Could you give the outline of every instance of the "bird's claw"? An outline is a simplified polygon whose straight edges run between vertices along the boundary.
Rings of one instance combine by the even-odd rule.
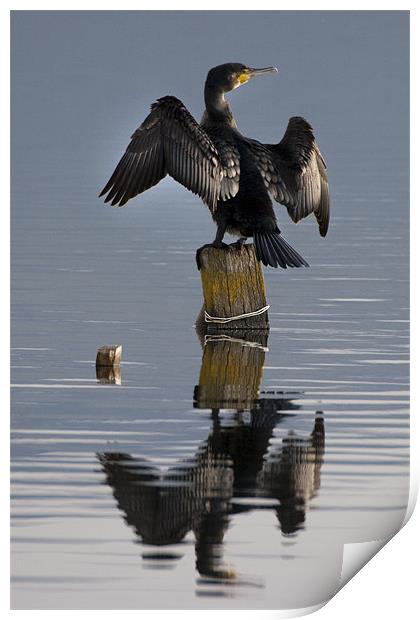
[[[242,250],[246,242],[246,238],[239,238],[236,242],[232,243],[229,247],[234,250]]]

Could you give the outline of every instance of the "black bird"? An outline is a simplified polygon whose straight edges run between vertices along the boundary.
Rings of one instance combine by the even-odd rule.
[[[208,73],[204,88],[205,110],[200,125],[196,122],[181,101],[172,96],[162,97],[152,104],[150,114],[134,133],[126,151],[100,195],[107,194],[105,201],[115,206],[123,206],[130,199],[155,185],[168,174],[200,197],[210,209],[218,230],[212,246],[230,248],[222,242],[226,231],[240,237],[236,245],[240,247],[248,237],[253,237],[258,259],[265,265],[282,268],[308,266],[307,262],[285,241],[278,228],[271,198],[286,206],[289,215],[295,223],[314,212],[322,237],[327,234],[329,219],[329,191],[325,162],[316,143],[311,125],[299,116],[290,118],[285,134],[279,144],[264,144],[245,137],[240,133],[224,95],[256,76],[277,71],[275,67],[253,69],[239,63],[228,63],[213,68]]]

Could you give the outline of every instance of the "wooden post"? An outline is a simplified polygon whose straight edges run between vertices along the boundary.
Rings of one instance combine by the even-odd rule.
[[[233,317],[258,311],[267,306],[264,278],[261,265],[256,257],[254,244],[244,244],[241,249],[231,246],[229,250],[207,247],[202,250],[200,256],[202,286],[204,299],[204,306],[196,322],[209,333],[231,332],[233,330],[269,330],[268,312],[228,322],[220,322],[206,321],[204,311],[212,317],[221,318]]]

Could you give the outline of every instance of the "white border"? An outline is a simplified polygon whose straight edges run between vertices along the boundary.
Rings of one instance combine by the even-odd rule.
[[[417,617],[418,609],[417,592],[418,588],[419,510],[417,510],[404,529],[379,552],[329,603],[313,616],[320,620],[353,618],[355,614],[362,618],[379,617],[394,620],[396,616],[407,618]],[[418,173],[418,115],[420,108],[418,93],[418,79],[419,71],[417,38],[419,34],[418,11],[412,2],[363,2],[355,0],[351,3],[341,3],[339,10],[411,10],[411,133],[412,137],[411,156],[411,204],[418,208],[411,208],[411,264],[412,284],[411,295],[412,335],[411,342],[412,360],[411,369],[412,377],[419,377],[418,358],[418,331],[416,319],[419,315],[419,297],[416,285],[416,265],[420,264],[418,233],[419,194],[416,184]],[[71,2],[37,2],[22,1],[3,3],[0,40],[3,69],[3,84],[9,84],[9,10],[147,10],[151,4],[140,1],[121,1],[117,4],[108,0],[90,2],[75,0]],[[154,0],[153,10],[195,10],[199,9],[236,10],[338,10],[335,2],[264,2],[252,3],[246,0],[212,0],[205,3],[179,1],[173,2]],[[4,156],[2,160],[2,218],[0,250],[1,254],[2,320],[4,350],[8,349],[9,317],[9,249],[8,214],[6,206],[9,202],[9,156],[8,141],[3,140]],[[69,618],[100,614],[101,618],[108,615],[116,616],[114,611],[8,611],[9,590],[8,575],[8,516],[3,509],[3,532],[6,539],[3,544],[3,559],[1,607],[6,613],[21,617],[27,616],[43,618],[62,616]],[[9,454],[8,399],[9,373],[7,352],[1,356],[2,418],[4,427],[1,436],[4,443],[2,451],[3,470],[2,487],[4,505],[8,505],[9,488],[7,478]],[[411,510],[417,493],[419,465],[419,426],[416,419],[419,414],[418,382],[413,381],[411,404],[411,464],[412,468],[411,489]],[[277,618],[285,616],[274,611],[218,612],[221,620],[237,617],[243,620],[250,618]],[[3,138],[9,135],[9,98],[3,92],[1,121]],[[148,612],[141,611],[142,616],[157,618],[169,612],[174,620],[183,619],[185,615],[196,615],[197,611]],[[119,611],[119,615],[138,617],[139,611]],[[210,611],[200,611],[200,616],[214,614]]]

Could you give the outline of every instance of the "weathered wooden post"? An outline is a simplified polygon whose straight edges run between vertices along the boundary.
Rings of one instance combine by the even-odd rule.
[[[269,307],[267,303],[264,279],[261,263],[256,259],[254,244],[244,244],[240,249],[232,245],[229,250],[206,247],[200,252],[200,269],[204,300],[203,308],[197,320],[197,326],[208,333],[226,333],[235,330],[253,330],[268,331],[269,327],[268,315],[267,311]]]

